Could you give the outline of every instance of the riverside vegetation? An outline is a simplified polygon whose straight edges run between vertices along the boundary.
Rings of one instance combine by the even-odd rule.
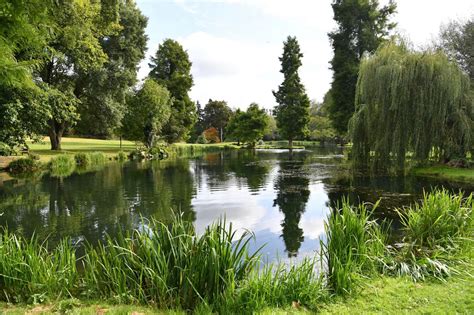
[[[460,265],[473,263],[470,247],[474,238],[474,201],[472,196],[452,195],[443,189],[425,195],[421,202],[405,209],[398,209],[403,234],[397,243],[390,245],[388,225],[378,223],[372,219],[368,205],[351,206],[346,199],[330,213],[325,228],[327,239],[323,241],[320,257],[307,258],[298,264],[290,266],[280,263],[262,267],[259,250],[250,253],[247,246],[254,236],[247,231],[239,238],[231,225],[221,220],[208,227],[202,235],[197,235],[191,223],[176,215],[170,226],[153,220],[142,222],[141,229],[122,233],[115,239],[109,238],[105,243],[85,245],[85,255],[76,258],[76,245],[66,238],[52,249],[36,238],[26,239],[10,232],[5,228],[0,236],[0,277],[0,299],[9,303],[35,303],[75,298],[79,301],[101,300],[113,303],[125,303],[148,305],[161,309],[192,310],[197,312],[250,313],[268,308],[293,306],[315,311],[329,307],[341,297],[358,297],[363,284],[382,275],[415,281],[444,280],[451,275],[458,276],[464,274]]]

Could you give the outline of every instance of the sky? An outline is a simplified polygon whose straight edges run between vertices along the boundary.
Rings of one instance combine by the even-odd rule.
[[[255,102],[266,108],[271,108],[276,105],[272,90],[276,90],[283,79],[278,58],[283,52],[283,42],[289,35],[297,37],[303,54],[300,76],[310,99],[321,101],[332,80],[332,72],[329,67],[332,51],[327,34],[336,27],[331,6],[332,0],[137,0],[137,5],[148,18],[148,25],[146,32],[149,38],[147,56],[140,65],[139,79],[143,79],[149,72],[148,64],[150,56],[154,55],[160,43],[167,38],[176,39],[187,51],[191,60],[194,85],[190,93],[192,99],[204,105],[210,99],[227,101],[230,107],[245,109],[250,103]],[[392,20],[398,24],[396,31],[409,38],[415,45],[421,47],[430,43],[439,32],[440,26],[452,20],[466,19],[474,15],[474,0],[397,0],[398,9]],[[380,0],[382,5],[389,0]]]

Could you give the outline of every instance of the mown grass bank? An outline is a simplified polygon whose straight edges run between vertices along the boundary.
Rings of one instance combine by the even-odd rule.
[[[453,288],[459,288],[456,306],[445,305],[447,311],[472,311],[472,290],[463,290],[460,283],[472,284],[472,247],[474,227],[474,202],[472,196],[452,195],[443,190],[424,196],[423,202],[412,207],[399,210],[405,235],[394,247],[386,243],[388,230],[373,220],[369,208],[363,205],[353,208],[344,200],[339,208],[333,209],[325,226],[326,240],[322,244],[321,260],[315,257],[290,266],[277,263],[261,269],[259,265],[261,258],[258,252],[250,253],[247,246],[253,235],[247,233],[238,238],[231,226],[222,221],[210,226],[202,235],[196,235],[193,225],[177,216],[171,226],[154,221],[143,221],[139,230],[123,233],[116,238],[95,246],[86,246],[84,257],[78,261],[84,267],[77,269],[75,251],[69,240],[65,240],[49,252],[46,245],[34,239],[25,239],[5,231],[0,236],[0,286],[0,301],[11,303],[50,303],[48,311],[68,307],[90,310],[90,300],[106,304],[148,305],[157,310],[193,311],[199,313],[244,314],[292,310],[317,312],[372,311],[392,311],[399,304],[386,302],[395,289],[410,308],[414,302],[426,308],[426,295],[435,295],[434,304],[454,293],[437,286],[453,280]],[[381,301],[370,301],[379,298],[365,293],[374,291],[382,297]],[[419,292],[420,300],[413,300],[417,288],[427,287]]]
[[[429,177],[443,179],[451,181],[454,181],[470,183],[474,183],[474,168],[458,168],[441,165],[436,166],[420,167],[412,170],[412,174],[419,176]]]

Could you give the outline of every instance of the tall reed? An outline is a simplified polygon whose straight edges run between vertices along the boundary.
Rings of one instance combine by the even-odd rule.
[[[440,279],[450,275],[453,269],[449,266],[469,244],[471,247],[474,240],[474,200],[472,194],[465,198],[462,193],[452,194],[443,188],[429,193],[424,193],[422,201],[410,207],[397,209],[403,228],[403,241],[390,248],[391,255],[386,267],[387,271],[399,275],[407,275],[416,280],[424,279],[430,275]]]
[[[381,259],[385,254],[386,233],[382,229],[374,220],[371,220],[371,213],[366,204],[361,204],[357,207],[352,207],[347,199],[343,199],[340,209],[332,209],[325,225],[326,236],[327,238],[326,242],[321,241],[321,253],[327,272],[327,282],[331,291],[336,294],[343,294],[350,293],[361,276],[371,274],[377,271],[381,266]],[[375,204],[372,211],[379,205]]]
[[[300,306],[315,310],[317,306],[327,295],[324,286],[322,274],[318,272],[318,262],[315,258],[311,259],[306,258],[301,262],[290,265],[282,263],[271,264],[253,272],[239,284],[236,294],[226,296],[225,302],[219,304],[221,308],[218,313],[233,313],[250,314],[268,307],[278,308],[280,307]]]
[[[252,235],[245,233],[238,241],[231,225],[227,225],[224,219],[208,227],[202,236],[196,235],[193,225],[178,216],[170,226],[153,220],[143,223],[143,229],[123,234],[115,239],[109,238],[106,244],[87,250],[84,261],[84,285],[89,291],[89,295],[98,298],[113,298],[120,302],[137,302],[153,304],[166,308],[178,306],[187,309],[192,309],[201,302],[211,302],[217,299],[238,281],[244,279],[254,267],[258,259],[257,252],[249,256],[247,248]]]
[[[11,302],[41,302],[47,299],[54,299],[64,297],[69,297],[77,284],[78,274],[76,268],[76,261],[75,250],[68,239],[62,240],[52,251],[48,251],[46,243],[40,243],[36,237],[29,239],[24,238],[11,233],[5,228],[0,235],[0,300]]]

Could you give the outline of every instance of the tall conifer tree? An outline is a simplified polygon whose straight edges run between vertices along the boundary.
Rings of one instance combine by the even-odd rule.
[[[283,75],[284,79],[277,91],[272,91],[278,104],[275,108],[277,126],[282,137],[288,139],[290,150],[292,147],[293,140],[299,138],[306,136],[308,129],[310,101],[301,82],[298,72],[299,67],[302,65],[301,58],[303,57],[296,37],[289,36],[284,43],[284,48],[283,55],[279,59],[281,62],[282,67],[280,71]]]

